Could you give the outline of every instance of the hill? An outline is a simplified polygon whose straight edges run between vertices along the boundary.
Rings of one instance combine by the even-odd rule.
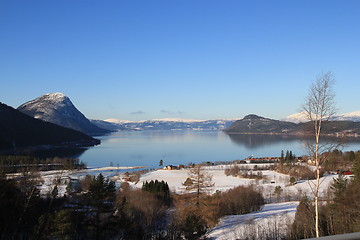
[[[242,119],[236,121],[225,130],[225,132],[232,133],[255,134],[282,134],[292,132],[298,129],[298,125],[294,123],[275,120],[251,114],[246,116]]]
[[[19,111],[37,119],[40,119],[44,121],[53,123],[59,125],[63,127],[70,128],[79,131],[88,135],[102,135],[111,131],[101,128],[93,124],[76,108],[68,97],[61,93],[50,93],[23,104],[17,108]]]
[[[15,150],[20,148],[31,147],[42,145],[84,146],[91,146],[99,144],[101,142],[83,133],[67,128],[62,127],[51,123],[39,120],[22,113],[17,110],[2,103],[0,103],[0,150]]]
[[[289,135],[309,135],[313,133],[313,127],[311,122],[301,123],[296,123],[284,121],[270,119],[262,117],[255,115],[247,115],[242,119],[234,122],[231,126],[224,130],[226,133],[233,134],[266,134]],[[360,133],[360,122],[344,121],[323,121],[322,133],[325,135],[332,136],[353,136],[357,137]]]

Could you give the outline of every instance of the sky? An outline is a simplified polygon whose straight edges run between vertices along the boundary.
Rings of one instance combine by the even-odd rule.
[[[0,8],[0,101],[15,108],[46,93],[61,92],[67,95],[81,112],[91,119],[147,120],[157,118],[214,119],[225,118],[241,118],[250,113],[270,118],[279,119],[300,111],[312,82],[322,73],[332,71],[336,79],[334,87],[339,114],[360,110],[360,1],[304,0],[299,1],[263,0],[111,0],[104,1],[92,0],[1,0]]]

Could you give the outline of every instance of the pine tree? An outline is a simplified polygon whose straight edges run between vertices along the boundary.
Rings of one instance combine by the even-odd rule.
[[[332,185],[330,187],[333,192],[334,196],[334,202],[339,202],[344,196],[344,192],[346,191],[348,184],[348,180],[344,177],[345,176],[341,174],[337,176],[339,177],[338,178],[334,178],[333,181]]]
[[[282,166],[284,163],[284,152],[285,151],[281,150],[280,163]]]

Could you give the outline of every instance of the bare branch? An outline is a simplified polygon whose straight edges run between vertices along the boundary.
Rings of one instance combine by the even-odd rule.
[[[334,76],[331,72],[327,72],[318,76],[316,81],[312,85],[309,90],[309,93],[303,106],[303,109],[309,121],[312,122],[313,128],[314,143],[306,142],[306,147],[313,157],[315,162],[316,172],[316,177],[315,188],[314,190],[309,183],[310,187],[314,194],[315,204],[315,223],[316,237],[320,237],[319,224],[319,187],[323,181],[320,181],[320,171],[322,163],[325,161],[324,155],[325,151],[328,151],[336,149],[336,145],[329,145],[320,143],[321,132],[324,121],[328,121],[336,113],[335,100],[334,102],[335,96],[332,86],[334,83]]]

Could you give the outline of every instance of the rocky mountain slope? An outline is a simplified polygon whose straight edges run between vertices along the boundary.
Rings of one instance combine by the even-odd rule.
[[[252,114],[244,117],[243,119],[236,121],[229,127],[225,130],[226,132],[247,133],[266,133],[270,134],[273,133],[275,134],[292,132],[297,128],[297,124],[289,122],[280,121],[262,117]]]
[[[15,109],[4,104],[0,103],[0,150],[17,150],[17,149],[31,146],[36,147],[42,146],[43,147],[54,145],[69,146],[91,146],[100,144],[100,141],[80,132],[67,128],[62,127],[51,123],[42,121],[26,115]]]
[[[44,121],[53,123],[64,127],[73,129],[89,135],[101,135],[109,132],[109,130],[103,129],[93,124],[76,108],[68,97],[61,93],[50,93],[23,104],[17,108],[18,110],[30,116]]]

